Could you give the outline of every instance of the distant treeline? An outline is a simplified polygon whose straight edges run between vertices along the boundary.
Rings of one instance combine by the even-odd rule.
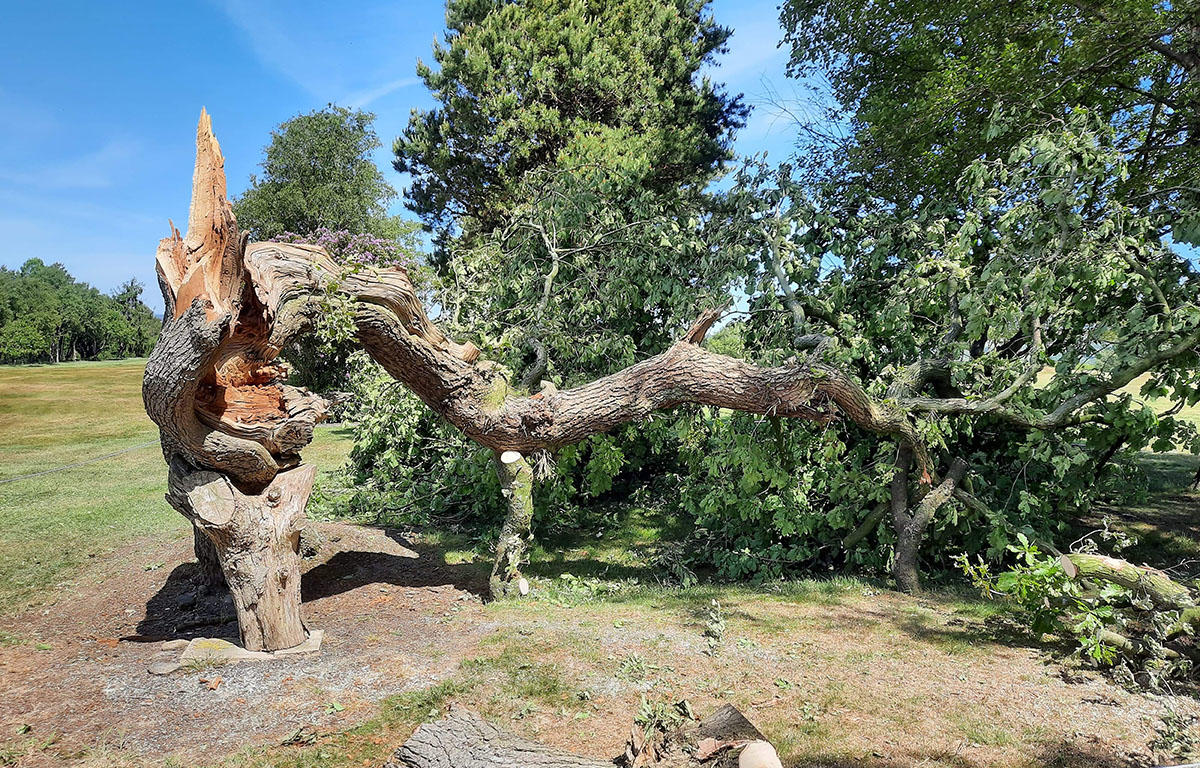
[[[139,298],[144,288],[136,279],[130,279],[109,295],[72,277],[61,264],[46,265],[39,259],[30,259],[17,270],[0,267],[0,363],[42,363],[84,359],[91,360],[143,356],[150,353],[158,334],[161,322]]]

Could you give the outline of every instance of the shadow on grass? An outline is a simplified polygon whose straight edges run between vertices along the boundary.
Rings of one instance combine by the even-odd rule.
[[[790,759],[785,759],[784,763],[792,768],[910,768],[927,765],[950,766],[957,768],[991,768],[996,764],[993,757],[973,754],[975,750],[971,744],[964,743],[954,748],[927,751],[907,750],[898,755],[881,756],[877,753],[867,756],[822,755],[818,752],[796,754]],[[1019,763],[1042,768],[1127,768],[1131,764],[1128,758],[1101,744],[1070,742],[1044,742],[1038,745],[1034,754],[1027,763]]]
[[[395,530],[383,529],[387,536],[417,554],[416,558],[382,552],[339,551],[327,560],[304,572],[302,580],[302,600],[306,602],[346,592],[365,585],[378,584],[417,588],[449,585],[483,598],[488,595],[488,569],[486,565],[473,563],[447,564],[442,548],[413,542]]]
[[[953,617],[943,623],[937,622],[932,614],[913,611],[906,611],[894,618],[895,626],[915,641],[934,646],[950,654],[968,653],[973,649],[997,645],[1063,652],[1070,652],[1071,646],[1052,646],[1039,641],[1029,630],[1028,626],[1007,615],[995,615],[982,620]]]
[[[1195,456],[1176,453],[1165,454],[1143,453],[1138,458],[1148,477],[1151,495],[1144,503],[1120,507],[1099,506],[1096,513],[1082,520],[1086,530],[1101,527],[1100,516],[1110,517],[1138,538],[1137,544],[1127,548],[1120,556],[1131,561],[1146,564],[1185,577],[1200,571],[1200,494],[1190,487],[1196,475],[1199,460]]]

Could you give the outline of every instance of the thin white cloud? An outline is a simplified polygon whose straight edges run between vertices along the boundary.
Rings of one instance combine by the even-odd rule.
[[[345,106],[356,109],[364,108],[377,100],[398,90],[420,83],[420,79],[415,77],[406,77],[395,80],[372,89],[348,95],[339,102]]]
[[[311,7],[301,8],[274,0],[212,0],[245,38],[252,54],[265,66],[291,81],[319,102],[329,102],[361,108],[389,94],[420,81],[410,74],[400,78],[393,77],[398,72],[413,72],[409,54],[397,49],[394,38],[404,21],[389,4],[361,7],[353,14],[345,14],[336,5],[315,3]]]
[[[306,63],[304,52],[293,38],[288,35],[283,25],[277,22],[265,3],[249,2],[237,0],[216,0],[216,4],[246,38],[253,53],[264,65],[282,75],[312,95],[320,97],[320,92],[326,84],[321,82],[313,68]]]

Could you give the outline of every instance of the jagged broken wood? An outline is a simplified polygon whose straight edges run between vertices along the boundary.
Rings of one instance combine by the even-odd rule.
[[[176,230],[160,243],[155,261],[165,304],[163,328],[144,372],[143,397],[147,413],[159,428],[163,453],[169,467],[167,501],[194,524],[202,571],[209,570],[213,554],[234,599],[243,645],[249,650],[279,650],[300,644],[307,636],[300,612],[298,543],[304,508],[313,482],[313,468],[299,466],[299,450],[311,441],[314,424],[325,415],[323,400],[284,383],[285,369],[274,362],[287,339],[270,326],[274,311],[257,292],[244,262],[246,240],[240,233],[226,194],[224,162],[207,114],[202,113],[198,129],[192,199],[186,238]]]
[[[762,733],[734,706],[726,703],[701,720],[695,720],[690,703],[683,701],[675,705],[677,710],[688,713],[689,717],[679,724],[671,727],[645,729],[635,723],[625,748],[625,752],[614,761],[623,768],[641,768],[649,766],[656,768],[737,768],[742,750],[751,745],[767,744]],[[773,755],[774,750],[767,745]]]

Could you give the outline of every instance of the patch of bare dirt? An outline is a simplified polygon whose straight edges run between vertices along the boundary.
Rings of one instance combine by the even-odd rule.
[[[485,573],[475,566],[447,565],[437,551],[378,529],[321,524],[325,547],[305,566],[305,621],[327,633],[320,655],[151,676],[147,667],[165,657],[161,642],[174,638],[236,636],[230,605],[198,596],[191,584],[190,541],[133,545],[92,569],[52,605],[0,623],[0,629],[23,638],[23,643],[0,648],[0,728],[20,767],[65,764],[86,750],[92,766],[110,749],[120,759],[159,766],[167,755],[186,765],[209,765],[244,747],[278,745],[299,728],[325,733],[342,731],[375,715],[380,698],[451,679],[470,681],[454,699],[502,725],[548,745],[603,758],[619,753],[641,701],[689,699],[701,714],[731,702],[775,743],[788,766],[847,768],[1042,766],[1114,768],[1155,764],[1148,747],[1168,706],[1187,715],[1200,714],[1194,699],[1129,693],[1097,674],[1069,670],[1036,648],[996,642],[974,618],[955,614],[955,605],[847,587],[837,594],[783,595],[737,591],[722,599],[727,628],[714,650],[704,636],[706,600],[645,599],[560,603],[542,581],[530,601],[482,606]],[[142,570],[147,561],[166,563],[159,570]],[[387,733],[397,746],[407,734]]]
[[[267,662],[245,662],[158,676],[147,673],[154,661],[177,659],[180,651],[163,652],[162,642],[175,638],[222,637],[237,641],[232,605],[225,599],[200,598],[192,584],[191,539],[162,544],[137,543],[96,569],[52,605],[0,624],[0,629],[24,640],[19,644],[0,648],[0,729],[12,749],[55,736],[54,748],[34,750],[17,761],[22,766],[54,765],[87,748],[105,746],[157,758],[171,755],[186,763],[212,758],[248,745],[278,743],[298,728],[337,729],[369,716],[376,701],[390,694],[429,686],[449,675],[492,627],[482,612],[480,593],[485,584],[471,568],[446,565],[433,550],[409,545],[381,530],[334,524],[318,525],[326,544],[318,557],[306,564],[303,586],[305,623],[327,632],[320,654]],[[163,561],[162,568],[148,572],[137,563]]]

